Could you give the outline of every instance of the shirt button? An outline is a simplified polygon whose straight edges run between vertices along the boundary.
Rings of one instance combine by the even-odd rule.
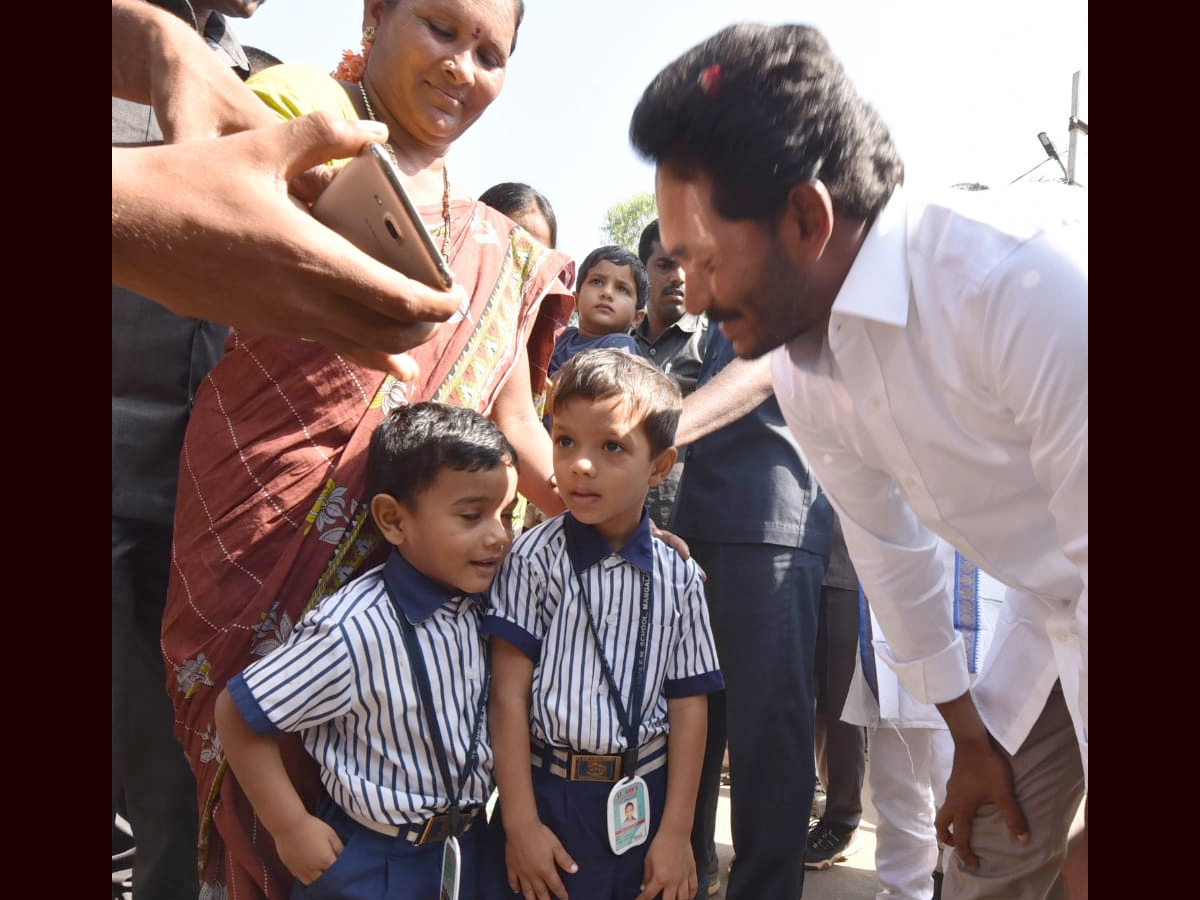
[[[618,617],[616,613],[611,613],[606,618],[606,622],[610,625],[616,625],[618,621]]]
[[[650,348],[649,353],[651,356],[655,356],[657,352],[656,348]]]
[[[602,696],[608,695],[609,689],[607,683],[602,683],[598,689],[598,693]]]

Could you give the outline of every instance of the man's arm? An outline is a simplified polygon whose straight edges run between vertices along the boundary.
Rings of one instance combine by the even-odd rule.
[[[311,217],[288,193],[288,178],[330,158],[355,155],[367,140],[386,140],[386,129],[369,122],[350,122],[322,112],[211,141],[112,151],[112,281],[157,301],[177,315],[195,317],[262,334],[318,341],[363,363],[411,380],[416,366],[409,357],[390,358],[428,339],[440,321],[458,309],[466,294],[460,286],[441,292],[407,277],[367,255]]]
[[[255,811],[275,841],[280,858],[294,876],[306,885],[318,878],[336,859],[344,848],[335,831],[325,822],[309,813],[286,771],[275,736],[256,733],[243,718],[228,690],[224,688],[218,697],[215,709],[215,720],[222,747],[233,772]]]
[[[168,143],[215,137],[276,122],[276,117],[182,19],[144,0],[112,0],[112,96],[152,106]]]
[[[772,388],[769,356],[751,360],[733,359],[713,377],[685,397],[676,436],[677,445],[686,445],[736,421],[754,409],[772,394]]]

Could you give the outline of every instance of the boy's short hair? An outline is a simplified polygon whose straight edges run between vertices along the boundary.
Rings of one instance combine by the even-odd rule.
[[[429,401],[401,406],[394,410],[377,425],[370,442],[366,467],[365,498],[368,503],[376,494],[385,493],[411,508],[420,493],[431,485],[441,470],[449,468],[461,471],[490,470],[502,465],[517,467],[517,453],[494,422],[470,409]]]
[[[577,272],[576,291],[580,290],[591,267],[602,261],[607,260],[618,266],[629,266],[633,274],[637,291],[636,310],[644,309],[648,300],[649,288],[649,278],[645,267],[636,255],[624,247],[617,245],[607,245],[595,249],[587,255]]]
[[[573,399],[601,400],[616,397],[622,398],[628,410],[640,418],[650,444],[652,457],[674,445],[676,431],[682,410],[682,394],[677,382],[644,357],[613,348],[594,348],[576,354],[559,369],[547,396],[546,409],[552,419],[558,405]]]

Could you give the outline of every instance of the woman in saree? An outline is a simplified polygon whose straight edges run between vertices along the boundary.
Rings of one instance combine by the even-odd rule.
[[[430,231],[471,303],[466,317],[438,324],[430,339],[408,353],[420,374],[406,382],[316,343],[231,332],[224,356],[199,389],[182,452],[170,588],[163,622],[162,642],[178,735],[196,777],[201,818],[198,864],[203,898],[283,897],[291,879],[232,774],[228,774],[214,724],[214,704],[226,680],[281,642],[308,608],[384,557],[362,495],[366,445],[374,425],[397,404],[431,400],[470,407],[493,418],[520,453],[520,491],[547,512],[563,509],[551,479],[551,447],[531,400],[541,389],[555,330],[565,324],[574,302],[558,276],[570,262],[566,255],[543,247],[507,218],[468,196],[446,169],[452,145],[498,96],[523,12],[522,0],[364,0],[364,60],[346,59],[334,78],[310,66],[282,65],[266,70],[247,84],[284,119],[323,109],[351,119],[376,119],[389,126],[389,148]],[[315,765],[291,734],[280,745],[290,773],[306,801],[320,797]]]

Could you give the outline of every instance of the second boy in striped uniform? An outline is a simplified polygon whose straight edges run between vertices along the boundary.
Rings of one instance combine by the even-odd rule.
[[[366,491],[373,520],[393,549],[386,561],[328,597],[302,619],[281,646],[231,679],[217,702],[217,725],[230,766],[274,841],[281,859],[298,881],[291,896],[401,900],[439,896],[446,847],[459,852],[457,900],[476,900],[478,824],[493,784],[485,715],[489,671],[480,626],[484,594],[511,543],[517,477],[515,451],[492,421],[465,408],[421,403],[398,408],[377,426],[368,452]],[[299,731],[306,751],[319,763],[324,796],[318,817],[309,814],[284,768],[274,734]]]
[[[500,800],[488,830],[481,890],[486,898],[547,895],[574,900],[681,900],[695,895],[697,878],[690,837],[706,733],[707,694],[723,688],[698,566],[652,536],[645,508],[647,491],[669,473],[675,459],[674,434],[682,406],[678,385],[646,359],[612,349],[592,349],[575,356],[559,370],[548,398],[557,486],[569,510],[520,536],[496,577],[484,628],[491,637],[494,681],[489,714]]]

